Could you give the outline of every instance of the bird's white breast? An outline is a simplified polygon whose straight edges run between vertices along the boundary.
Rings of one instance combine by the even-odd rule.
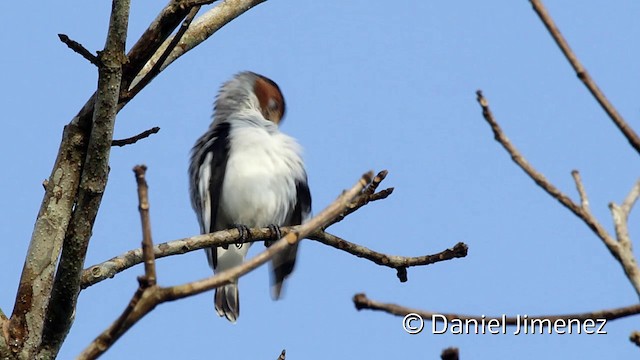
[[[242,224],[251,227],[262,227],[271,224],[281,225],[286,221],[296,203],[296,180],[305,178],[300,152],[300,146],[290,137],[279,132],[275,126],[269,130],[251,123],[233,122],[230,132],[230,148],[222,191],[219,215],[223,215],[218,221],[219,225]]]

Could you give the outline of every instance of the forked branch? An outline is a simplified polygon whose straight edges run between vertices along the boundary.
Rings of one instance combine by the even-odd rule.
[[[398,277],[402,282],[407,281],[407,267],[422,266],[466,256],[468,248],[464,243],[458,243],[453,248],[444,250],[436,254],[413,257],[408,257],[384,254],[346,240],[322,230],[316,230],[307,237],[314,240],[356,256],[396,270]],[[243,240],[237,229],[224,230],[209,234],[199,235],[156,245],[153,250],[155,258],[160,258],[175,255],[206,248],[252,241],[273,240],[276,235],[268,228],[261,229],[249,229],[250,236]],[[82,277],[82,287],[86,288],[115,275],[143,261],[142,250],[138,248],[127,252],[104,262],[91,266],[84,270]],[[373,180],[347,207],[345,211],[329,223],[326,227],[337,222],[370,202],[386,198],[392,192],[393,188],[386,189],[378,192],[375,191],[387,174],[386,170],[376,175]],[[285,235],[292,231],[297,231],[298,226],[280,228],[281,235]]]
[[[181,285],[169,287],[162,287],[141,282],[129,305],[118,319],[92,342],[80,355],[78,359],[93,359],[106,351],[115,341],[138,321],[159,304],[195,295],[229,283],[249,272],[268,261],[276,254],[295,244],[303,238],[324,226],[341,214],[349,203],[372,181],[373,175],[371,172],[363,175],[351,189],[342,193],[333,203],[308,222],[291,231],[264,251],[253,258],[237,266],[205,279]],[[151,246],[144,246],[145,259],[154,258]]]
[[[613,217],[616,230],[617,239],[611,236],[590,211],[588,204],[588,198],[580,176],[576,169],[572,172],[581,200],[581,205],[577,204],[556,187],[531,165],[510,141],[494,118],[487,101],[480,90],[477,90],[477,100],[481,107],[483,116],[492,129],[495,138],[509,154],[514,162],[540,187],[579,218],[600,238],[614,258],[618,261],[635,290],[640,297],[640,271],[631,247],[631,242],[628,236],[627,223],[627,216],[640,193],[640,186],[637,182],[623,203],[624,210],[618,210],[618,206],[614,204],[610,206],[613,213]]]

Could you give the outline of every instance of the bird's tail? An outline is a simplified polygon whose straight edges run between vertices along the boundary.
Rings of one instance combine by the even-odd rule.
[[[292,245],[273,257],[271,264],[272,270],[272,297],[276,300],[280,298],[285,279],[291,274],[294,269],[298,246],[297,242],[296,244]]]
[[[219,316],[225,316],[230,322],[235,323],[239,316],[239,294],[237,282],[236,282],[222,286],[216,289],[214,297],[215,309]]]

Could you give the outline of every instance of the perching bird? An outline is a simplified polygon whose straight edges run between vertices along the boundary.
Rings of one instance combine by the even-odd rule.
[[[271,227],[279,233],[279,226],[298,225],[305,221],[311,212],[311,198],[307,181],[307,176],[301,156],[301,147],[294,139],[280,132],[278,127],[285,113],[285,101],[277,84],[266,77],[250,72],[240,72],[222,86],[215,102],[213,121],[204,135],[198,139],[193,149],[189,168],[191,201],[203,234],[236,227],[246,235],[246,227]],[[210,266],[218,273],[242,263],[252,243],[246,243],[205,249]],[[272,294],[275,299],[279,298],[284,280],[293,272],[297,249],[297,244],[272,259]],[[214,300],[217,313],[234,323],[239,315],[238,283],[235,282],[216,289]]]

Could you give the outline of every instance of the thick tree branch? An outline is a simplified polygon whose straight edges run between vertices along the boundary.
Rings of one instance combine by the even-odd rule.
[[[540,187],[584,222],[603,242],[611,254],[620,264],[639,297],[640,295],[640,270],[637,265],[626,230],[627,220],[625,216],[621,216],[616,209],[616,205],[611,206],[618,239],[614,239],[591,213],[588,206],[587,196],[578,173],[574,170],[573,175],[577,185],[579,194],[582,199],[581,207],[575,203],[566,195],[559,190],[531,165],[527,161],[509,140],[494,118],[487,101],[480,90],[477,90],[477,100],[481,107],[483,116],[492,129],[496,141],[500,143],[509,154],[514,162]],[[632,190],[626,199],[633,199],[636,190]],[[631,206],[635,201],[625,200],[630,211]]]
[[[100,60],[88,50],[81,44],[71,39],[65,34],[58,34],[59,39],[71,49],[75,52],[79,54],[94,65],[98,67],[100,66]]]
[[[160,128],[156,126],[132,137],[126,138],[125,139],[113,140],[111,145],[113,146],[117,146],[121,147],[135,143],[142,139],[149,137],[151,135],[159,132]]]
[[[65,239],[45,322],[40,356],[46,358],[55,357],[71,326],[80,287],[80,279],[87,250],[93,227],[107,182],[109,167],[109,159],[122,77],[123,64],[127,61],[124,53],[127,34],[130,4],[130,0],[113,0],[112,10],[107,39],[104,50],[99,53],[101,66],[99,68],[98,87],[90,137],[79,186],[78,196],[71,221]]]
[[[367,173],[349,190],[344,192],[331,204],[319,214],[306,223],[300,226],[295,230],[290,232],[261,253],[240,265],[219,273],[209,278],[181,285],[164,288],[155,285],[145,288],[139,287],[130,304],[134,307],[128,306],[122,316],[94,340],[80,355],[77,359],[93,359],[105,352],[110,346],[132,326],[160,303],[176,300],[201,293],[231,282],[268,261],[276,254],[295,244],[314,231],[323,227],[341,213],[354,197],[358,195],[367,184],[371,182],[373,174]]]
[[[75,200],[96,204],[97,196],[89,196],[93,201],[79,194],[80,178],[92,178],[96,181],[85,181],[85,185],[97,185],[97,187],[89,189],[85,186],[85,194],[92,193],[100,195],[100,174],[91,172],[93,168],[83,169],[82,165],[89,162],[88,147],[90,134],[94,131],[93,127],[95,116],[103,111],[94,111],[99,93],[95,92],[78,113],[65,128],[57,158],[46,186],[46,190],[34,229],[22,274],[11,319],[5,328],[6,344],[10,344],[12,356],[31,357],[30,350],[35,349],[42,334],[42,327],[45,320],[45,311],[51,292],[54,274],[65,234],[67,239],[82,237],[92,228],[91,213],[74,215],[75,220],[85,220],[84,222],[74,221],[74,225],[70,227],[72,212],[80,209],[73,204]],[[126,66],[122,69],[121,84],[128,85],[160,46],[187,15],[190,9],[177,0],[171,0],[132,48]],[[216,30],[251,7],[247,7],[240,11],[225,11],[209,21]],[[226,9],[247,4],[240,1],[226,1]],[[114,54],[104,53],[100,57],[109,57]],[[120,94],[129,87],[125,86],[120,89]],[[111,66],[100,64],[103,69]],[[121,104],[116,110],[120,110],[125,104]],[[125,57],[120,56],[120,60],[125,61]],[[120,86],[110,88],[117,90]],[[93,206],[84,207],[90,210]],[[112,138],[108,135],[104,140]]]
[[[182,36],[178,43],[162,63],[158,71],[161,72],[174,61],[207,39],[225,25],[231,21],[257,5],[267,0],[228,0],[222,2],[199,17],[192,23]],[[138,82],[145,78],[147,74],[152,71],[156,63],[160,62],[161,58],[173,40],[173,37],[168,37],[144,66],[139,71],[129,88],[135,88]]]
[[[62,140],[57,158],[46,186],[44,198],[36,221],[27,253],[17,293],[13,311],[8,327],[6,344],[10,345],[12,354],[18,354],[25,346],[25,342],[30,341],[29,348],[33,349],[38,343],[47,304],[51,292],[56,264],[71,215],[83,159],[81,150],[85,147],[85,139],[83,134],[76,126],[67,125],[64,130]]]
[[[159,46],[164,42],[187,15],[190,9],[182,7],[179,0],[170,0],[168,4],[164,7],[133,46],[127,55],[128,62],[123,69],[121,93],[126,90],[131,81],[145,64],[158,49]],[[94,111],[96,93],[94,93],[84,105],[75,117],[72,119],[71,124],[79,126],[82,129],[89,129],[91,125],[92,115]],[[122,108],[126,104],[120,104],[118,111]]]
[[[137,94],[145,87],[160,73],[162,65],[173,50],[177,45],[195,17],[200,9],[199,5],[192,8],[185,18],[176,34],[172,38],[167,46],[162,51],[156,63],[152,67],[130,90],[126,92],[125,99],[134,97]]]
[[[456,319],[465,320],[488,321],[492,319],[497,319],[502,321],[502,317],[468,315],[427,311],[417,309],[389,303],[384,303],[369,299],[364,293],[359,293],[354,296],[353,301],[357,310],[362,310],[364,309],[382,311],[397,316],[405,316],[410,313],[414,313],[419,315],[426,321],[431,321],[435,315],[441,315],[449,321]],[[601,319],[612,320],[640,314],[640,304],[634,304],[634,305],[612,309],[607,309],[585,313],[581,313],[558,315],[546,315],[528,316],[528,319],[547,319],[553,321],[561,319],[565,320],[574,319],[582,321],[589,319]],[[506,317],[504,323],[510,326],[518,324],[518,317]],[[435,317],[436,321],[441,321],[441,318]]]
[[[634,149],[640,154],[640,138],[636,132],[632,129],[609,101],[586,70],[568,44],[544,6],[541,0],[530,0],[534,10],[538,15],[553,38],[573,68],[579,78],[588,89],[600,105],[623,134]]]

